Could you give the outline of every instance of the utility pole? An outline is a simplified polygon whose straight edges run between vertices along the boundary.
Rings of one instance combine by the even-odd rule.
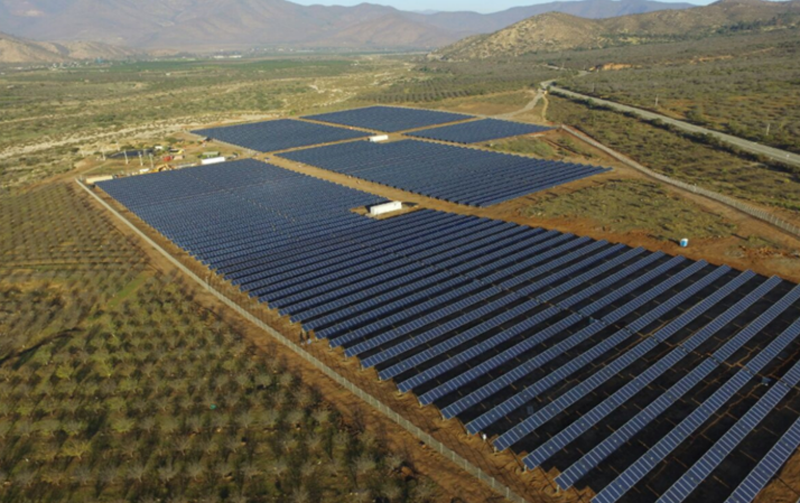
[[[771,122],[770,124],[768,121],[766,128],[765,137],[768,137],[770,133]]]
[[[655,108],[658,108],[659,102],[659,96],[657,95],[655,99]]]

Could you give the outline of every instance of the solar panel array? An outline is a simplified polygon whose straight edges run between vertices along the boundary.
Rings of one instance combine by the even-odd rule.
[[[588,486],[597,493],[594,501],[751,501],[800,444],[800,310],[800,287],[783,280],[563,233],[474,217],[422,210],[379,221],[354,214],[350,208],[378,203],[381,198],[254,161],[231,163],[101,182],[99,186],[168,238],[251,295],[265,302],[368,368],[375,368],[381,379],[393,379],[401,392],[413,392],[422,404],[434,404],[446,418],[458,418],[470,432],[485,435],[497,449],[511,449],[522,457],[526,468],[560,472],[555,481],[563,489]]]
[[[483,119],[475,121],[434,128],[408,133],[406,135],[416,137],[462,144],[469,144],[542,132],[552,129],[548,127],[493,119]]]
[[[385,132],[396,132],[459,121],[470,119],[472,116],[454,113],[428,110],[381,106],[363,108],[303,117],[306,119]]]
[[[341,128],[288,119],[277,120],[246,124],[205,129],[193,131],[194,134],[212,138],[223,142],[264,153],[367,137],[368,133]]]
[[[280,155],[294,161],[408,191],[461,204],[484,207],[604,172],[609,170],[595,166],[535,159],[525,157],[411,140],[386,143],[358,142],[320,147]]]

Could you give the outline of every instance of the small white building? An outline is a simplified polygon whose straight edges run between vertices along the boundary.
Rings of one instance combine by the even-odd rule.
[[[86,177],[85,181],[87,185],[94,185],[100,182],[111,180],[113,179],[113,175],[101,175],[103,176],[98,176]]]
[[[377,135],[375,136],[371,136],[368,141],[375,143],[384,142],[390,139],[388,135]]]
[[[369,210],[370,212],[370,216],[378,216],[397,211],[401,210],[403,207],[402,202],[398,201],[392,201],[392,202],[371,206]]]
[[[205,166],[206,165],[211,165],[215,164],[224,163],[226,160],[226,158],[222,156],[218,157],[216,157],[204,159],[201,160],[201,164]]]

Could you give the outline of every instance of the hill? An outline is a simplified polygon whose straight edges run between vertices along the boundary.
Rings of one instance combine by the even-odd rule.
[[[665,10],[679,10],[693,7],[692,3],[664,2],[645,0],[574,0],[551,2],[513,8],[492,14],[480,14],[469,12],[442,12],[429,15],[426,21],[442,28],[450,30],[469,31],[474,34],[487,33],[496,31],[533,16],[553,12],[558,12],[589,19],[598,19]]]
[[[98,42],[91,42],[75,41],[62,43],[46,42],[40,42],[20,39],[0,32],[0,63],[12,64],[23,63],[63,63],[77,60],[98,59],[120,59],[135,55],[135,51]]]
[[[575,49],[588,49],[702,37],[724,32],[793,27],[800,21],[800,0],[785,2],[770,2],[758,0],[723,0],[708,6],[681,10],[671,10],[601,19],[588,19],[562,13],[548,13],[532,17],[489,35],[481,35],[469,37],[433,53],[431,57],[443,59],[460,60],[506,57],[516,57],[528,54]]]
[[[89,40],[144,49],[213,50],[276,46],[383,48],[430,48],[449,44],[468,35],[492,32],[536,14],[551,11],[560,11],[591,18],[616,16],[632,12],[646,12],[663,9],[686,8],[689,4],[660,2],[645,0],[584,0],[569,2],[556,2],[512,9],[492,14],[461,12],[414,13],[366,3],[351,7],[314,5],[303,6],[284,0],[144,0],[135,3],[127,0],[0,0],[0,30],[19,36],[39,40]]]

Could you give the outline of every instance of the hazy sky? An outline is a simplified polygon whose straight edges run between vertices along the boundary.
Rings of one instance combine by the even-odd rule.
[[[390,5],[402,10],[419,11],[425,10],[456,11],[496,12],[517,6],[541,3],[551,0],[367,0],[371,3],[386,5]],[[366,0],[337,0],[333,1],[323,0],[290,0],[296,3],[307,5],[315,4],[330,5],[356,5]],[[710,3],[711,0],[682,0],[690,3],[705,4]],[[665,1],[680,1],[678,0],[661,0]]]

